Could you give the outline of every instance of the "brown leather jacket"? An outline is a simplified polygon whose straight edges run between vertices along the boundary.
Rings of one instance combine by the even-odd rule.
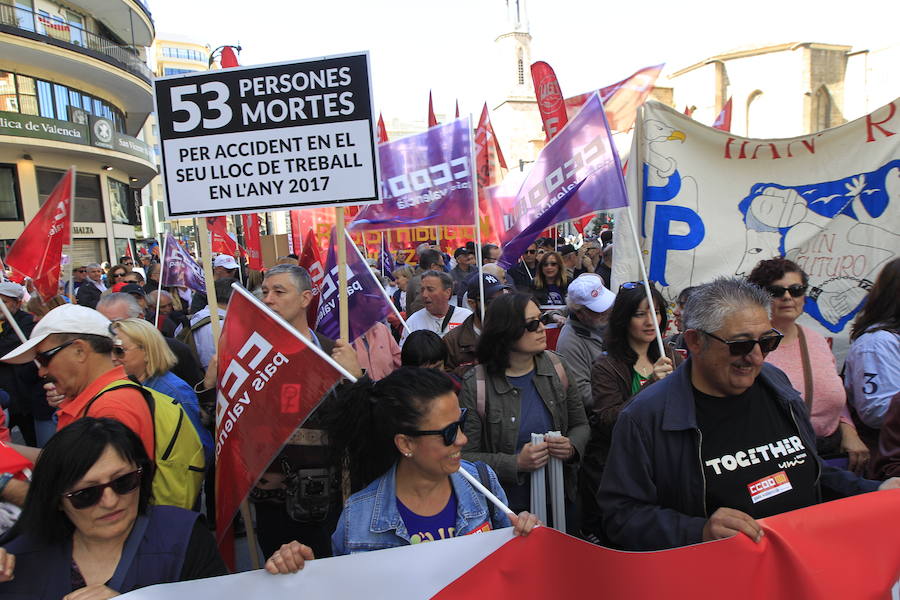
[[[880,431],[878,448],[872,462],[872,476],[876,479],[885,479],[891,477],[900,476],[900,392],[893,398],[886,414]]]
[[[457,327],[448,332],[443,339],[448,351],[448,357],[444,368],[460,377],[472,366],[477,363],[476,349],[479,337],[476,333],[474,327],[475,314],[468,317]]]

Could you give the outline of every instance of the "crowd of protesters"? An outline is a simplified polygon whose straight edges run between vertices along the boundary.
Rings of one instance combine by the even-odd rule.
[[[681,291],[671,308],[653,282],[627,282],[612,289],[613,250],[609,235],[576,245],[538,238],[508,271],[499,267],[500,247],[467,244],[448,253],[432,242],[416,248],[416,262],[379,275],[396,313],[352,341],[330,339],[311,329],[307,312],[315,294],[310,274],[290,255],[261,273],[248,273],[234,257],[220,254],[212,261],[215,297],[160,286],[160,264],[126,256],[106,270],[98,262],[76,267],[56,298],[44,303],[26,283],[0,282],[4,313],[0,335],[0,440],[35,463],[31,477],[1,472],[0,591],[31,598],[106,598],[148,585],[227,574],[212,537],[216,356],[211,319],[225,320],[233,285],[242,283],[283,320],[357,379],[336,385],[292,436],[250,492],[256,531],[269,573],[292,573],[314,558],[422,543],[510,526],[523,537],[539,524],[530,494],[532,474],[555,460],[562,462],[566,528],[570,534],[613,548],[636,551],[671,548],[742,534],[758,542],[765,533],[757,519],[837,498],[900,485],[900,258],[884,265],[852,327],[850,349],[841,372],[826,338],[799,323],[808,289],[807,276],[798,265],[781,257],[761,261],[747,278],[717,277]],[[777,473],[791,482],[777,494],[756,497],[749,484]],[[500,512],[460,471],[476,478],[513,512]],[[181,468],[164,459],[162,445],[186,459]],[[187,427],[165,429],[172,417]],[[559,432],[536,443],[531,435]]]

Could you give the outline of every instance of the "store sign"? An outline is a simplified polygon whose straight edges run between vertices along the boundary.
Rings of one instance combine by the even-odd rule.
[[[36,116],[4,111],[0,111],[0,135],[8,135],[43,139],[80,144],[88,144],[88,128],[83,125]]]
[[[373,203],[378,201],[378,181],[368,53],[364,53],[247,68],[235,68],[156,79],[154,83],[165,180],[168,218],[334,205]]]
[[[92,145],[108,149],[115,149],[114,142],[116,131],[113,122],[108,119],[91,115],[89,118],[89,123],[91,135],[91,141]]]

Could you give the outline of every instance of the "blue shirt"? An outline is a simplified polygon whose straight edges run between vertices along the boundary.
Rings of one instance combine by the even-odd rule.
[[[196,430],[203,446],[207,466],[212,466],[214,459],[213,452],[214,448],[212,434],[201,424],[199,401],[195,392],[185,381],[169,371],[161,375],[152,377],[142,382],[144,386],[171,397],[179,402]]]
[[[507,376],[508,383],[518,390],[521,406],[516,449],[517,454],[524,445],[531,442],[531,433],[543,434],[553,429],[553,423],[552,416],[540,396],[534,382],[534,370],[526,374],[515,377]],[[530,492],[531,488],[530,473],[521,473],[519,479],[520,483],[515,486],[507,485],[507,491],[510,502],[510,506],[514,511],[529,510],[530,504]]]
[[[423,516],[415,513],[403,504],[399,498],[396,499],[397,508],[409,535],[409,541],[411,545],[455,537],[456,533],[456,517],[458,501],[455,493],[451,485],[451,493],[447,503],[441,511],[431,516]]]

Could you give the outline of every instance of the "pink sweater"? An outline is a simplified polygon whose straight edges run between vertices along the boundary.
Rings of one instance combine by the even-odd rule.
[[[846,394],[841,380],[837,372],[835,358],[825,338],[818,333],[804,327],[803,329],[806,339],[814,382],[811,421],[817,436],[822,437],[833,434],[841,421],[851,423],[846,406]],[[776,350],[768,354],[766,360],[786,373],[794,388],[798,390],[805,401],[805,385],[799,339],[795,339],[792,343],[782,342]]]

